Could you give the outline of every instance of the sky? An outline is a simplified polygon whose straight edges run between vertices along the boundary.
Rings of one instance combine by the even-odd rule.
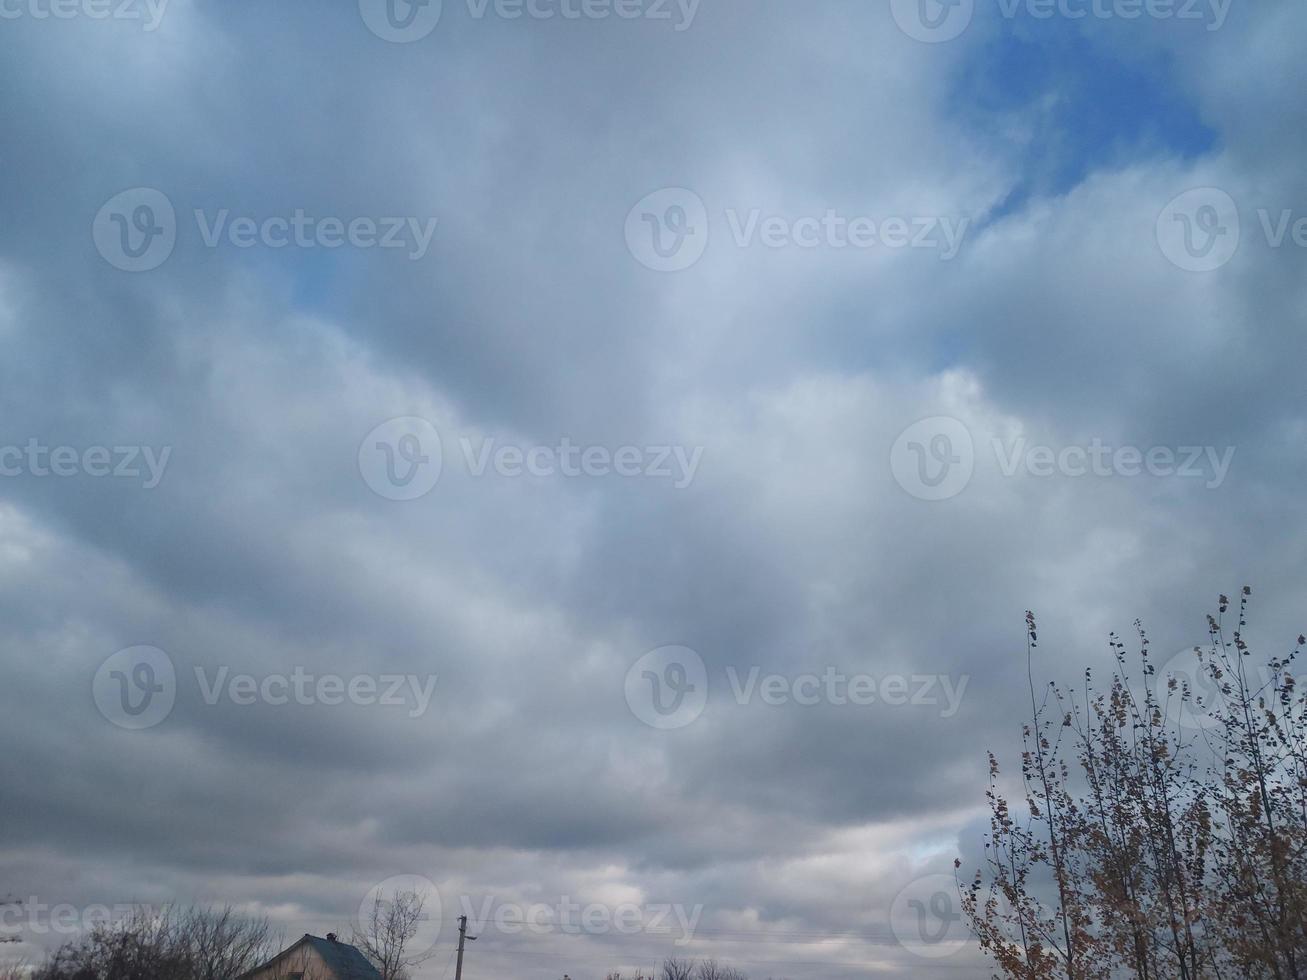
[[[31,959],[128,904],[229,903],[293,936],[348,931],[370,899],[413,887],[428,897],[417,980],[448,978],[458,915],[472,919],[466,976],[585,980],[656,967],[665,956],[718,957],[757,978],[970,978],[990,975],[957,915],[952,863],[982,863],[988,750],[1015,771],[1027,691],[1024,612],[1039,616],[1038,684],[1108,665],[1108,637],[1146,623],[1153,646],[1183,671],[1220,593],[1253,586],[1251,644],[1268,656],[1286,651],[1303,628],[1307,206],[1306,6],[1296,0],[665,0],[283,0],[0,0],[0,894],[25,902],[0,914],[1,957]]]

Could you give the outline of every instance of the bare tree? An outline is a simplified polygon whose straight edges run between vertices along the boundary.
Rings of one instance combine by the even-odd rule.
[[[721,963],[714,958],[708,958],[699,962],[695,970],[695,980],[748,980],[747,974],[733,967]]]
[[[194,980],[224,980],[231,977],[239,977],[270,959],[281,946],[280,937],[274,934],[267,920],[243,918],[229,906],[218,909],[190,909],[178,915],[178,939],[191,953]]]
[[[23,959],[15,962],[0,963],[0,980],[29,980],[31,969]],[[0,899],[0,913],[5,908],[21,907],[21,900],[13,899]],[[17,944],[22,942],[21,936],[10,936],[0,935],[0,945],[9,944]]]
[[[17,899],[6,898],[0,900],[0,915],[3,915],[3,909],[22,906],[22,901]],[[0,935],[0,945],[11,943],[17,943],[21,942],[21,938]],[[0,980],[5,980],[1,976]]]
[[[664,961],[660,972],[655,976],[645,976],[642,971],[638,971],[631,980],[749,980],[748,975],[742,971],[711,958],[700,961],[685,959],[669,958]],[[620,971],[612,971],[607,975],[606,980],[626,980]]]
[[[378,895],[360,926],[354,929],[351,941],[376,967],[383,980],[406,980],[410,970],[424,962],[433,955],[432,951],[411,952],[410,944],[424,918],[425,897],[416,891],[400,891],[389,899]]]
[[[275,941],[265,920],[244,918],[227,909],[154,910],[141,907],[134,910],[124,921],[96,927],[89,935],[69,943],[52,953],[46,963],[33,974],[32,980],[234,980],[268,959],[275,951]]]

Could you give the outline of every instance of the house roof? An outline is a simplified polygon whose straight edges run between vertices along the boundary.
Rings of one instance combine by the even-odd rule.
[[[306,934],[302,941],[310,944],[318,952],[340,980],[381,980],[380,974],[355,946],[334,940],[321,938]]]
[[[317,952],[338,980],[381,980],[380,974],[355,946],[332,939],[305,934],[301,939],[268,962],[251,973],[256,973],[274,964],[303,946],[309,945]]]

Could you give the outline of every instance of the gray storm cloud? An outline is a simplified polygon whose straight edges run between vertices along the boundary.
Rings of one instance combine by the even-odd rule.
[[[1165,65],[1158,77],[1220,137],[1198,157],[1145,139],[1095,163],[1075,186],[1014,198],[1033,168],[1016,109],[1003,132],[969,127],[968,71],[998,56],[1005,31],[1040,27],[980,15],[956,41],[923,44],[878,6],[699,3],[689,17],[514,18],[448,1],[430,34],[401,44],[377,36],[357,6],[171,0],[134,19],[17,16],[1,20],[0,447],[70,447],[73,472],[0,474],[0,892],[56,903],[231,901],[294,932],[344,930],[369,888],[397,874],[424,875],[439,887],[445,912],[537,903],[679,909],[688,945],[651,931],[490,935],[475,950],[484,971],[585,978],[687,952],[729,959],[756,976],[952,976],[971,959],[923,960],[895,941],[888,912],[902,889],[971,855],[986,782],[985,748],[1011,753],[1022,705],[1022,611],[1039,609],[1050,677],[1105,663],[1107,633],[1141,616],[1168,650],[1200,643],[1209,599],[1246,581],[1258,586],[1258,632],[1270,644],[1298,634],[1303,458],[1304,250],[1258,238],[1257,209],[1303,208],[1302,5],[1234,3],[1216,32],[1160,22],[1074,24],[1101,57]],[[739,244],[726,214],[801,217],[840,215],[969,222],[947,263],[928,250]],[[1117,447],[1213,447],[1222,481],[1004,471],[989,445],[1086,446],[1095,438]],[[1227,266],[1199,274],[1168,263],[1153,230],[1167,202],[1193,187],[1222,187],[1246,212],[1243,241]],[[947,677],[952,711],[925,704],[782,703],[733,697],[729,677],[820,674]],[[633,256],[622,230],[636,202],[660,188],[688,188],[705,204],[707,247],[690,268],[658,273]],[[132,273],[105,260],[92,226],[104,203],[135,187],[165,194],[178,215],[172,251],[154,269]],[[165,651],[177,679],[166,718],[144,731],[118,725],[98,709],[92,683],[109,656],[142,644]],[[624,695],[628,670],[647,652],[676,644],[698,653],[707,689],[698,715],[675,730],[646,725]],[[978,449],[965,487],[934,503],[905,489],[890,454],[910,425],[940,416],[962,426]],[[430,442],[397,440],[388,459],[364,437],[400,418],[423,418],[438,435],[443,468],[428,493],[403,500],[404,468],[432,456]],[[341,677],[341,701],[226,697],[215,678],[290,676]],[[84,463],[89,447],[151,447],[140,480],[97,478]],[[350,221],[390,216],[414,232],[401,250],[350,245]],[[397,708],[349,697],[380,677],[415,678],[416,694]],[[297,212],[315,217],[314,248],[258,231]],[[59,937],[32,932],[18,951],[32,957]],[[151,229],[127,210],[123,242]],[[673,477],[646,475],[662,446]],[[578,447],[571,476],[558,446]]]

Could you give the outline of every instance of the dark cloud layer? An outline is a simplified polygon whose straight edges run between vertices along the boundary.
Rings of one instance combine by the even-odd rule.
[[[886,5],[702,2],[686,31],[657,20],[480,19],[450,0],[429,38],[391,45],[370,33],[355,4],[171,1],[157,30],[89,17],[0,19],[0,447],[171,447],[162,481],[21,473],[0,477],[0,892],[71,904],[182,900],[233,902],[294,932],[343,929],[370,888],[398,874],[426,875],[439,887],[445,919],[481,902],[703,907],[692,943],[663,934],[487,932],[475,950],[479,974],[590,977],[675,954],[718,955],[760,976],[982,976],[972,952],[925,960],[899,944],[889,912],[902,888],[977,855],[987,748],[1011,752],[1025,695],[1022,612],[1041,611],[1043,671],[1068,678],[1106,661],[1106,635],[1144,617],[1160,650],[1200,643],[1209,600],[1248,581],[1257,586],[1257,642],[1276,652],[1301,629],[1305,249],[1266,242],[1257,209],[1306,217],[1300,3],[1236,3],[1219,31],[1178,22],[1012,21],[983,12],[957,41],[925,45],[900,30]],[[735,247],[728,215],[967,217],[970,228],[955,259],[920,250]],[[439,219],[428,251],[206,246],[200,224],[239,215]],[[994,441],[1035,445],[1235,448],[1225,478],[1006,475]],[[554,447],[703,449],[693,479],[472,475],[468,458],[483,446]],[[955,713],[931,704],[738,704],[732,684],[758,674],[966,677]],[[203,697],[221,675],[435,676],[431,705],[283,704]],[[1243,242],[1228,265],[1200,274],[1169,263],[1154,228],[1168,201],[1192,187],[1221,187],[1241,204]],[[712,239],[698,264],[677,273],[651,272],[623,241],[628,211],[651,190],[689,187],[707,204]],[[445,471],[430,495],[402,504],[372,492],[357,460],[374,427],[401,416],[425,417],[440,431]],[[98,253],[91,226],[106,201],[136,186],[166,193],[178,217],[177,249],[159,269],[127,274]],[[148,731],[123,730],[97,709],[92,682],[111,653],[142,644],[165,650],[177,672],[176,708]],[[891,464],[896,439],[912,422],[956,418],[975,438],[975,476],[954,498],[930,504],[904,491]],[[645,652],[677,643],[698,651],[709,690],[701,718],[675,731],[649,727],[623,696],[628,671]],[[60,938],[27,923],[26,955]],[[443,976],[448,932],[422,977]],[[1102,72],[1116,103],[1093,103]],[[1129,106],[1130,85],[1156,87]]]

